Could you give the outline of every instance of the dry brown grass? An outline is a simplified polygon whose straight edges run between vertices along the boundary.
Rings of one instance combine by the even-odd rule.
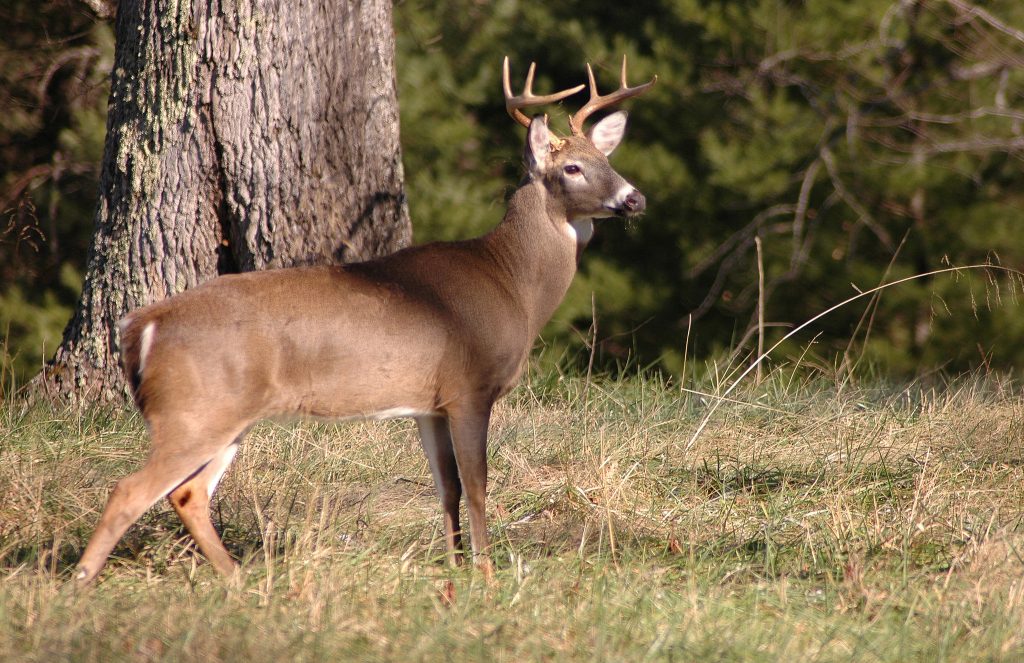
[[[239,579],[223,581],[198,557],[169,507],[159,504],[129,531],[95,588],[80,594],[65,584],[114,479],[135,467],[147,449],[138,419],[124,413],[70,415],[5,405],[0,420],[0,648],[31,660],[437,659],[726,660],[1016,660],[1024,655],[1021,518],[1024,513],[1024,406],[1012,382],[977,377],[932,387],[846,386],[799,371],[777,370],[720,407],[692,446],[689,441],[711,401],[649,377],[615,381],[538,377],[501,404],[493,420],[489,514],[498,568],[496,585],[487,588],[477,573],[444,566],[439,512],[429,474],[410,422],[262,425],[251,433],[215,500],[215,516],[227,546],[246,563]]]

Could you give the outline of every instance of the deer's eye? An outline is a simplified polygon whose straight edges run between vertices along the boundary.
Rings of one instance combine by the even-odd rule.
[[[563,170],[565,174],[570,175],[575,175],[580,173],[581,169],[578,165],[574,164],[570,164],[565,166]]]

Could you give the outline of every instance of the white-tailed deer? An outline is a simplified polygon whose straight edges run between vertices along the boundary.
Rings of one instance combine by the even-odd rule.
[[[304,267],[222,276],[191,290],[132,312],[119,325],[124,369],[153,441],[146,465],[117,484],[79,563],[77,579],[87,583],[96,577],[119,538],[156,500],[166,496],[204,554],[218,571],[228,574],[237,567],[211,523],[210,498],[248,429],[257,420],[284,415],[327,417],[414,417],[443,508],[446,544],[452,561],[461,562],[460,499],[466,494],[473,555],[486,576],[492,576],[485,516],[487,431],[492,405],[516,383],[535,337],[562,300],[576,271],[578,252],[592,236],[592,218],[642,212],[645,197],[611,168],[607,157],[620,142],[627,121],[624,112],[612,113],[584,134],[583,123],[594,111],[646,91],[656,81],[628,88],[624,57],[619,91],[601,97],[588,64],[591,99],[570,121],[571,135],[560,139],[548,130],[546,117],[526,118],[522,108],[559,101],[585,86],[543,96],[532,95],[533,64],[522,95],[512,96],[506,57],[503,74],[506,109],[529,132],[525,152],[527,175],[510,199],[503,221],[482,238],[412,247],[383,258],[350,265]]]

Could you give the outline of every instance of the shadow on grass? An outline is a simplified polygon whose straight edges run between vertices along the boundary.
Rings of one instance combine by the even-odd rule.
[[[7,575],[19,569],[32,569],[43,570],[47,573],[57,576],[69,574],[76,564],[83,550],[82,546],[71,543],[63,543],[50,542],[27,544],[9,549],[0,560],[0,575]]]

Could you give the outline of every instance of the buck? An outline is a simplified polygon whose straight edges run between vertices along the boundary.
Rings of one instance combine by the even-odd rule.
[[[460,500],[466,494],[473,559],[488,580],[492,575],[485,515],[487,433],[493,403],[516,384],[533,341],[563,299],[576,270],[579,252],[592,236],[594,218],[642,213],[646,198],[611,167],[607,158],[620,142],[627,122],[625,112],[613,112],[584,133],[583,123],[596,111],[647,91],[657,80],[629,88],[624,57],[619,90],[601,96],[588,63],[590,99],[569,121],[571,135],[559,137],[549,129],[546,116],[527,117],[522,109],[559,101],[584,89],[584,85],[540,97],[531,92],[535,68],[531,63],[522,95],[512,95],[507,57],[502,68],[507,113],[529,130],[525,150],[526,176],[511,197],[503,221],[482,238],[412,247],[379,259],[340,266],[314,266],[221,276],[193,289],[130,313],[119,324],[122,364],[151,437],[151,451],[142,469],[118,481],[78,566],[77,580],[86,584],[97,576],[118,539],[154,502],[166,496],[207,559],[220,573],[231,574],[237,567],[211,522],[209,501],[249,427],[261,419],[283,416],[414,418],[443,509],[445,545],[452,563],[462,563]]]

